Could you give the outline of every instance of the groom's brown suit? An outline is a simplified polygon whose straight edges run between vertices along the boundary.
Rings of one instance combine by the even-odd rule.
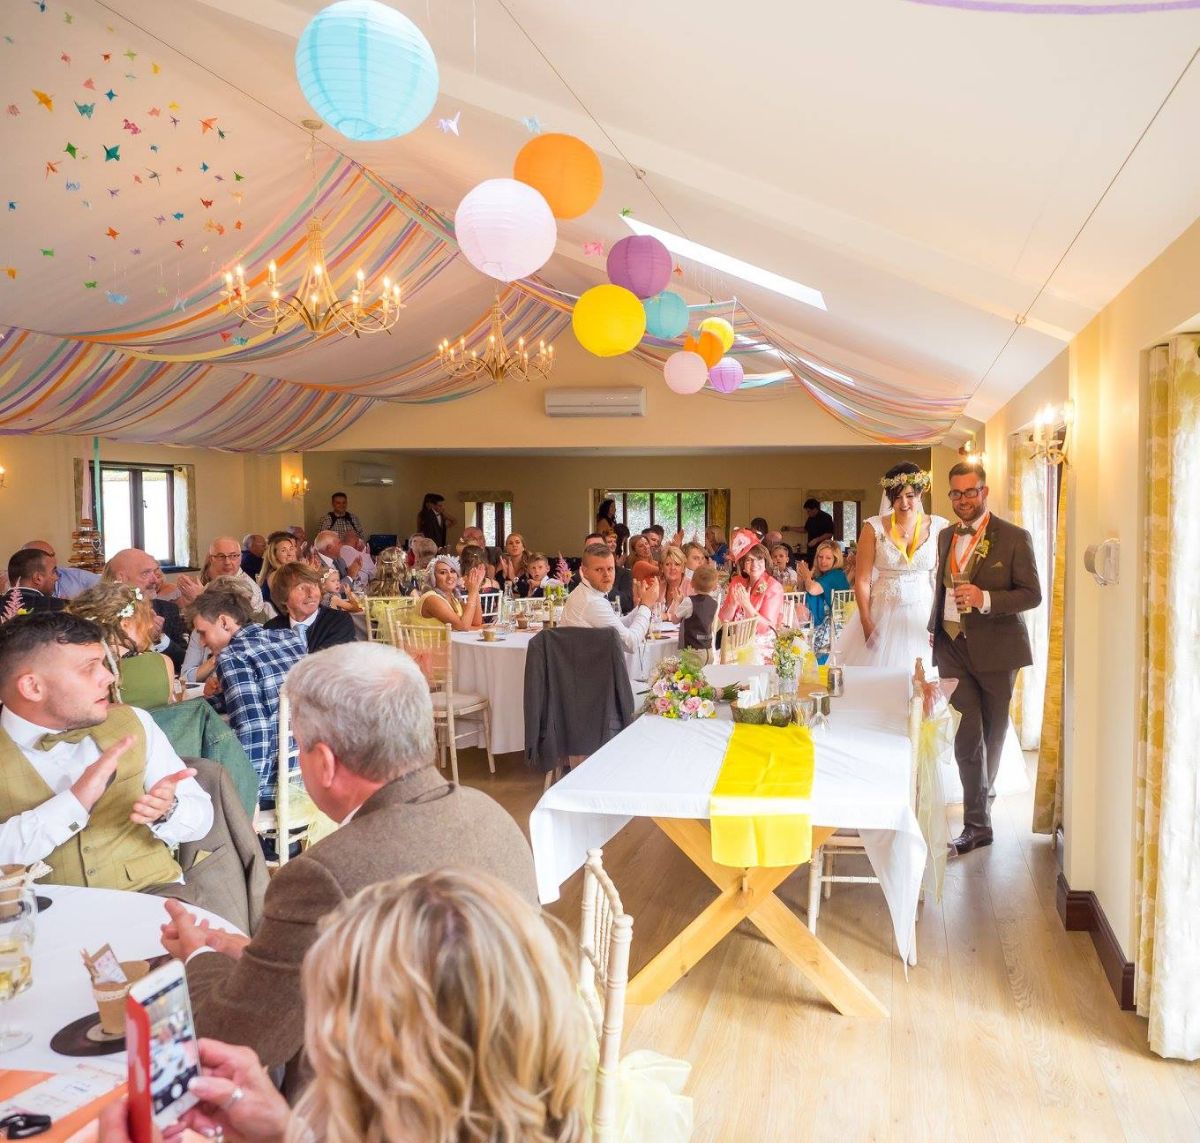
[[[964,826],[970,829],[990,829],[989,793],[996,777],[1008,724],[1010,702],[1017,671],[1033,662],[1027,630],[1018,613],[1038,607],[1042,597],[1030,533],[992,514],[969,566],[970,582],[991,596],[988,615],[976,609],[960,617],[961,632],[952,640],[943,623],[950,547],[956,536],[955,526],[945,527],[938,537],[938,566],[929,629],[933,637],[933,661],[941,677],[959,680],[950,701],[962,716],[954,747],[964,792]]]

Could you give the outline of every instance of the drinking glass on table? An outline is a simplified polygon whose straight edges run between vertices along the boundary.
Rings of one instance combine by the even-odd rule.
[[[32,947],[35,933],[36,901],[34,890],[22,880],[0,880],[0,1005],[29,988],[32,982]],[[13,1028],[0,1018],[0,1053],[20,1047],[28,1043],[32,1037],[30,1032]]]

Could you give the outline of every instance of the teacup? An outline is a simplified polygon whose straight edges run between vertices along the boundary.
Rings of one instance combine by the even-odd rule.
[[[125,1028],[125,1001],[131,985],[149,973],[149,964],[144,960],[119,962],[127,978],[124,982],[105,982],[93,984],[93,992],[100,1018],[101,1029],[106,1035],[113,1036],[123,1035]]]
[[[484,627],[481,631],[482,639],[487,642],[494,642],[497,638],[497,632],[495,628],[491,627]]]
[[[524,630],[528,629],[530,622],[528,615],[523,614],[516,617],[516,625],[519,630]]]

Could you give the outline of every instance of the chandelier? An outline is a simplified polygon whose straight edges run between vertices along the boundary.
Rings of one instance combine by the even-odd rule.
[[[519,338],[514,352],[507,344],[503,329],[504,314],[497,295],[491,310],[490,331],[482,355],[475,348],[467,352],[463,336],[456,344],[444,339],[438,346],[438,358],[444,370],[452,377],[470,379],[485,374],[498,383],[508,379],[526,381],[533,377],[546,378],[554,365],[554,347],[539,340],[536,355],[532,357],[524,337]]]
[[[401,287],[385,276],[377,297],[369,299],[363,270],[359,270],[349,300],[340,299],[329,276],[324,248],[322,223],[316,215],[315,131],[324,126],[317,120],[303,120],[302,125],[310,131],[314,189],[314,213],[308,224],[306,272],[294,292],[285,295],[279,286],[276,263],[269,262],[266,278],[266,297],[256,297],[252,286],[248,286],[242,265],[224,274],[222,307],[246,322],[271,329],[272,334],[295,321],[315,335],[333,330],[358,337],[363,333],[389,332],[405,307],[401,299]]]

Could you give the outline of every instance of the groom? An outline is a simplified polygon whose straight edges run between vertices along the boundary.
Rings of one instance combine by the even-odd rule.
[[[988,796],[995,779],[1008,726],[1009,707],[1017,671],[1033,662],[1027,631],[1018,613],[1038,607],[1042,595],[1030,533],[988,512],[986,474],[980,464],[958,463],[949,470],[950,502],[959,524],[942,530],[938,538],[938,564],[933,611],[930,620],[934,663],[941,677],[959,680],[949,701],[962,716],[954,746],[963,788],[964,830],[950,845],[952,857],[993,843]]]

